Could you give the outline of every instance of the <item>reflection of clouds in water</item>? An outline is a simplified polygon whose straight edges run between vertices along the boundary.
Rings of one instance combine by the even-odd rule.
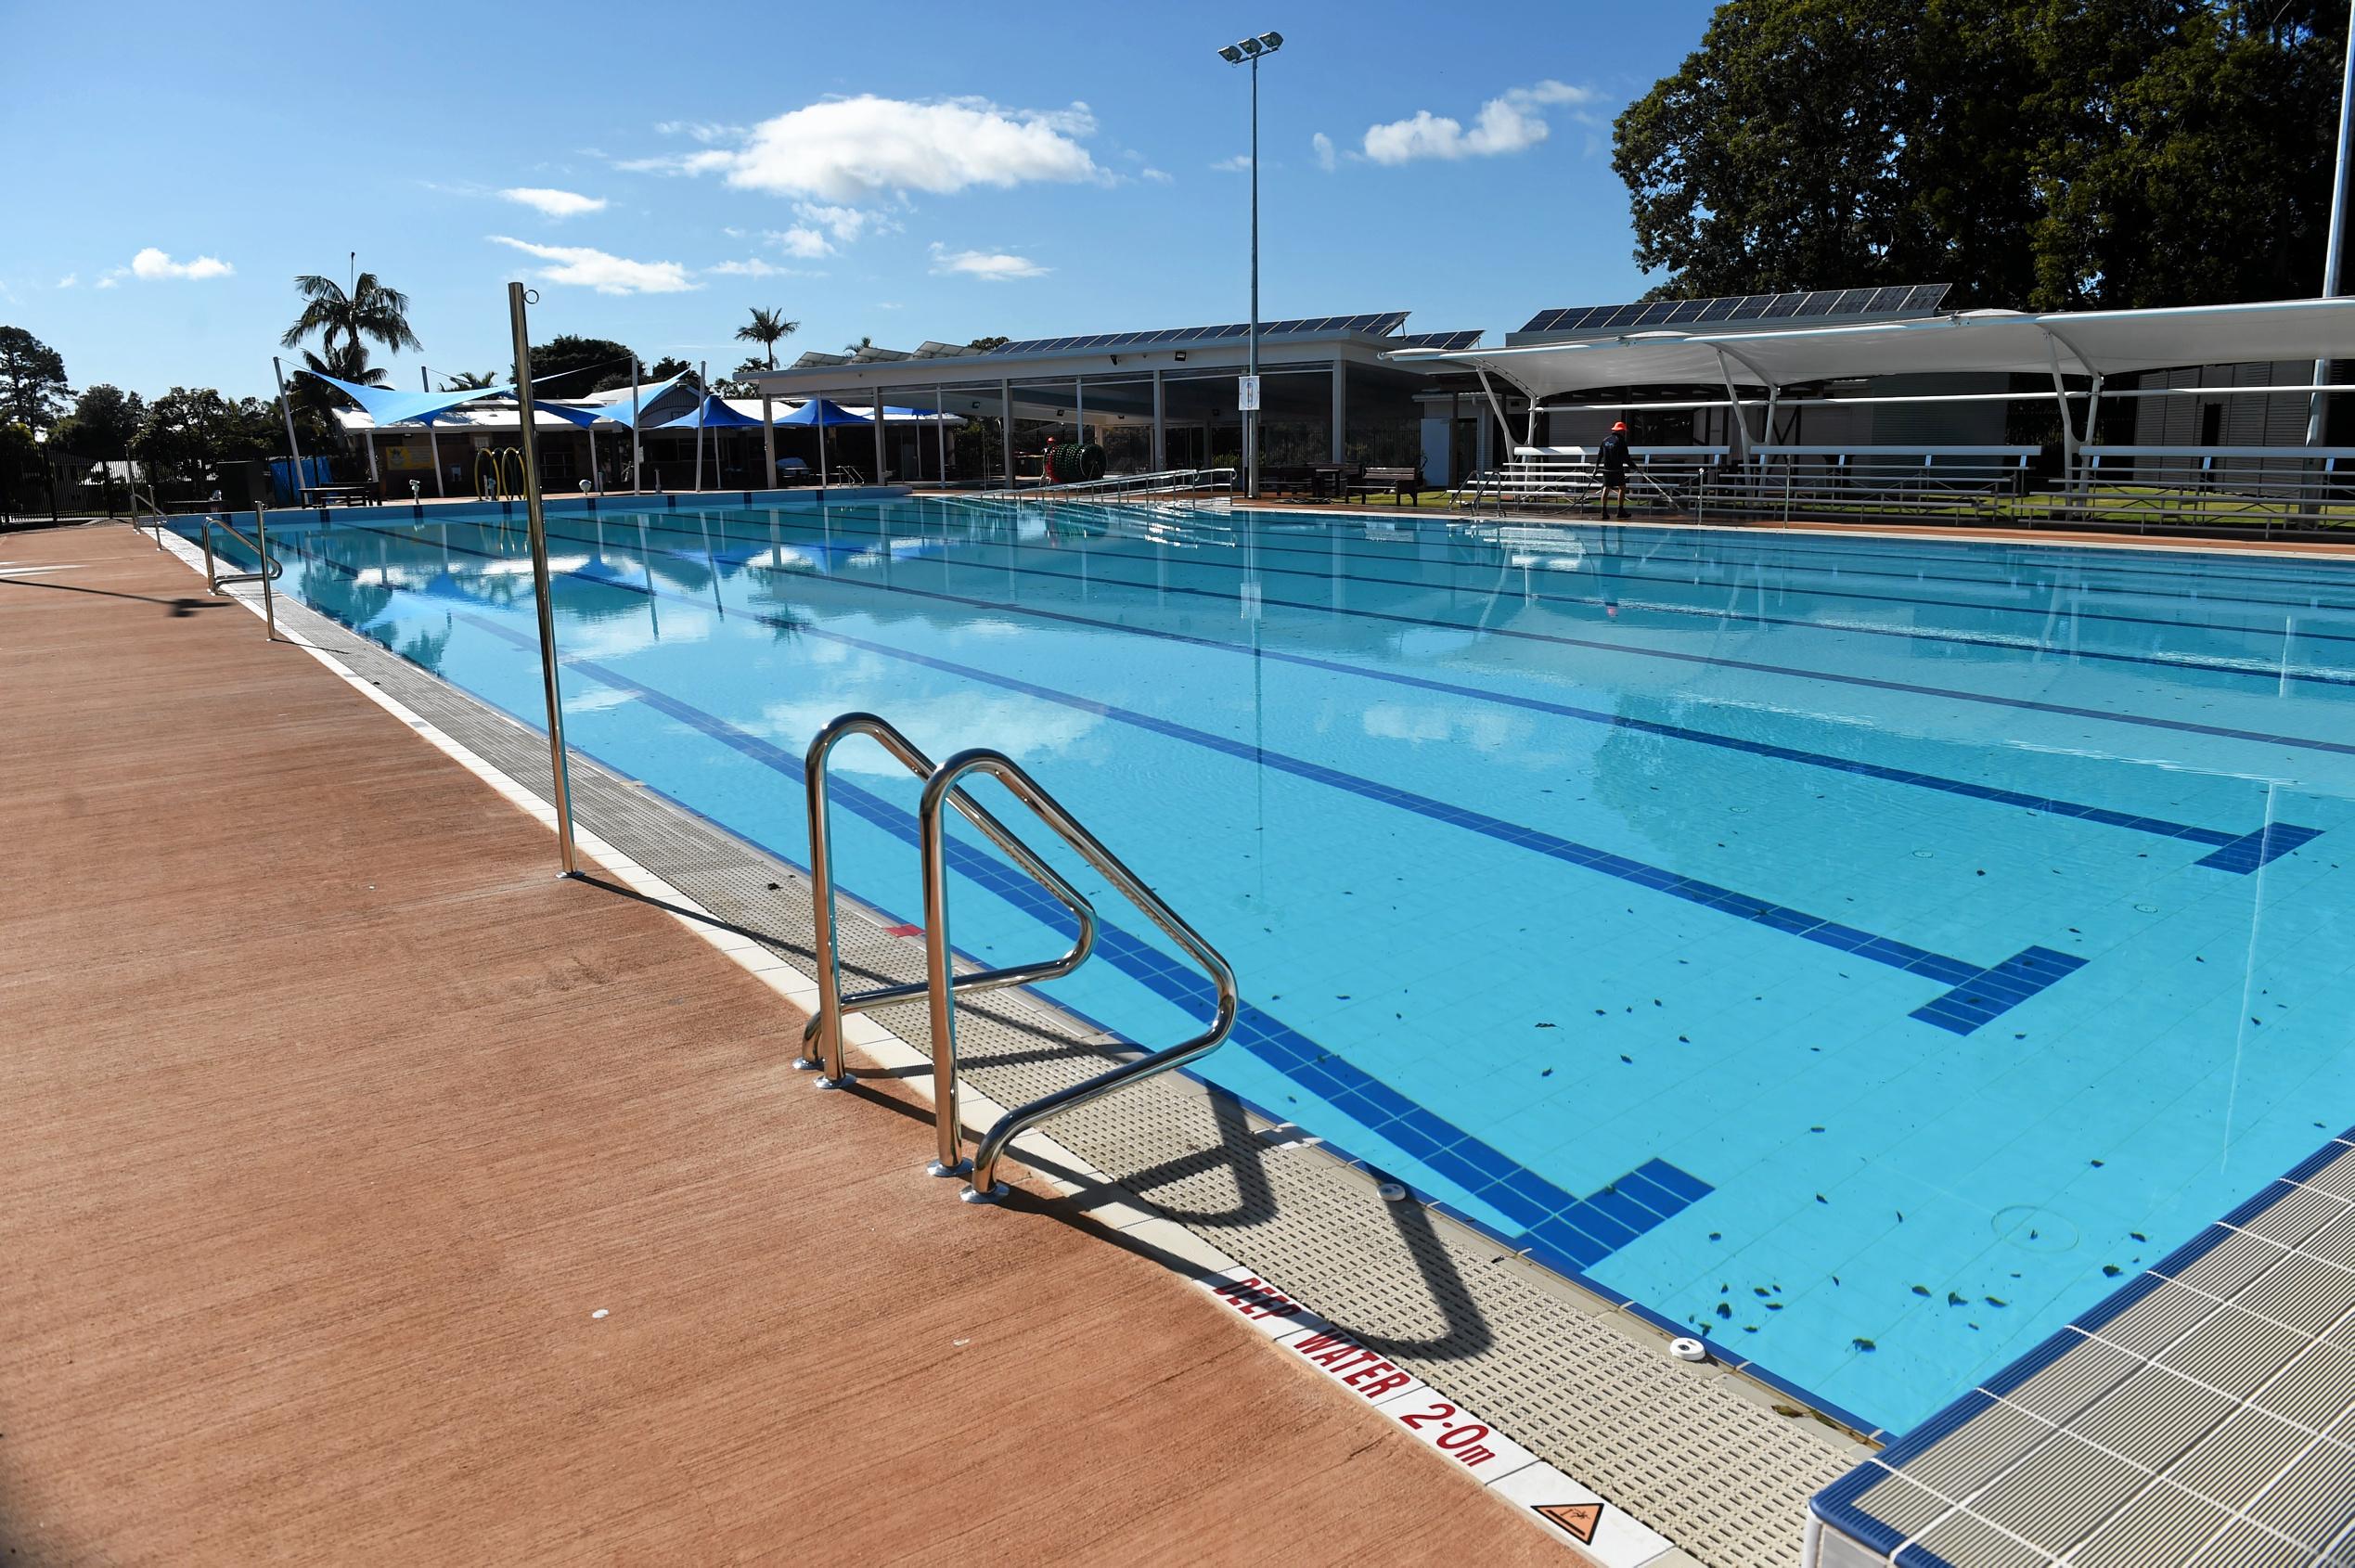
[[[624,706],[635,700],[632,693],[600,686],[594,686],[583,691],[576,691],[568,688],[564,695],[563,706],[567,713],[598,712]]]
[[[659,606],[662,636],[656,638],[651,617],[643,608],[632,615],[587,621],[560,618],[558,643],[560,655],[607,661],[621,659],[661,644],[710,640],[718,620],[710,609],[665,598]]]
[[[1373,703],[1362,712],[1363,733],[1372,739],[1418,742],[1459,742],[1486,752],[1526,743],[1529,725],[1513,714],[1457,711],[1438,707],[1391,703]]]
[[[991,746],[1025,764],[1063,753],[1103,722],[1094,715],[1008,695],[959,691],[909,698],[894,689],[904,678],[835,683],[823,700],[769,705],[763,710],[759,732],[799,755],[821,726],[845,712],[862,709],[881,713],[935,762],[970,746]],[[877,746],[854,739],[835,752],[833,766],[840,771],[905,778],[906,771]]]

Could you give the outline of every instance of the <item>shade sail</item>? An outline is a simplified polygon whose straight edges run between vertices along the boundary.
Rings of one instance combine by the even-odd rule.
[[[635,409],[629,396],[625,394],[599,405],[601,421],[634,428],[640,419],[653,415],[653,405],[680,381],[682,376],[674,376],[660,382],[641,387],[637,391]]]
[[[815,426],[834,427],[851,425],[869,425],[874,422],[866,416],[858,415],[824,398],[813,398],[790,413],[778,415],[773,421],[778,426]]]
[[[2316,299],[2152,310],[2030,314],[1985,310],[1918,321],[1784,331],[1706,333],[1649,332],[1607,339],[1466,351],[1401,351],[1383,357],[1411,364],[1458,364],[1492,371],[1537,398],[1600,387],[1723,382],[1777,387],[1824,379],[1941,372],[2113,375],[2199,365],[2355,357],[2355,300]]]
[[[677,417],[650,429],[690,429],[760,428],[762,421],[738,412],[718,396],[706,394],[697,406]]]
[[[513,398],[512,388],[466,389],[438,392],[405,392],[349,382],[305,367],[297,372],[324,381],[353,399],[378,426],[412,421],[427,421],[463,404],[482,400]]]
[[[586,408],[535,400],[534,407],[534,414],[551,416],[577,427],[589,427],[600,422],[610,422],[606,410],[596,407]]]

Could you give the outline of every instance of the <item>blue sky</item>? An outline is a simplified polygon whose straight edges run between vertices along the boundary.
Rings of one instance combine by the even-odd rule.
[[[729,336],[752,305],[777,305],[804,325],[779,354],[870,336],[881,344],[1239,321],[1246,315],[1246,73],[1217,59],[1216,45],[1272,27],[1288,42],[1262,71],[1263,315],[1412,309],[1409,329],[1514,328],[1536,308],[1630,298],[1646,285],[1632,264],[1625,191],[1608,168],[1609,120],[1698,44],[1710,4],[1213,4],[1047,10],[911,0],[894,6],[480,6],[445,13],[316,4],[36,6],[11,0],[0,23],[0,135],[12,151],[0,263],[0,321],[26,327],[63,353],[74,387],[108,380],[151,395],[177,383],[262,393],[298,272],[345,273],[347,252],[410,296],[424,353],[390,362],[398,386],[416,386],[419,360],[436,371],[503,367],[508,358],[503,281],[522,276],[540,290],[534,337],[578,331],[729,368],[744,352]]]

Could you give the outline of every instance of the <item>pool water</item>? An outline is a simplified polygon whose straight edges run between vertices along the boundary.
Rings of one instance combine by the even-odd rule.
[[[548,522],[570,740],[789,860],[806,861],[798,757],[818,726],[849,708],[884,714],[934,756],[988,744],[1020,760],[1229,957],[1244,987],[1241,1025],[1203,1073],[1571,1272],[1692,1329],[1865,1425],[1902,1430],[2030,1346],[2355,1120],[2355,565],[2313,559],[1725,531],[1536,527],[1242,511],[1186,517],[909,499],[552,514]],[[406,510],[272,529],[290,555],[283,589],[530,723],[540,705],[526,537],[519,518]],[[1142,1044],[1174,1042],[1206,1013],[1207,985],[1056,845],[1110,928],[1096,962],[1047,992]],[[837,850],[844,889],[909,921],[921,919],[907,777],[862,741],[837,752]],[[1045,897],[959,872],[951,893],[957,945],[1000,961],[1057,952],[1068,924]]]

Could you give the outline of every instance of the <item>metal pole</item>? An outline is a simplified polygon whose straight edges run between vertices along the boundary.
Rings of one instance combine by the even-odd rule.
[[[551,758],[552,779],[562,875],[578,875],[562,720],[560,687],[543,500],[536,457],[535,415],[531,382],[526,310],[527,289],[518,281],[508,285],[517,378],[516,390],[521,413],[519,435],[525,478],[524,486],[537,610],[537,625]]]
[[[695,489],[700,493],[703,487],[703,442],[704,429],[708,421],[708,402],[709,394],[704,378],[707,374],[707,361],[699,368],[699,402],[697,413],[695,463]]]
[[[1164,372],[1156,367],[1152,373],[1152,413],[1151,467],[1156,472],[1169,471],[1166,446],[1165,398]]]
[[[438,434],[431,418],[426,420],[429,436],[430,451],[435,472],[437,498],[446,498],[445,477],[438,448]],[[421,389],[431,392],[430,379],[426,368],[420,366]]]
[[[1248,372],[1256,389],[1259,371],[1258,343],[1259,334],[1259,173],[1257,156],[1258,134],[1258,55],[1251,56],[1250,238],[1250,318],[1248,339]],[[1246,498],[1255,500],[1259,496],[1260,470],[1257,408],[1243,414],[1247,465]]]
[[[265,616],[265,631],[268,640],[277,641],[274,601],[272,560],[267,548],[266,507],[257,499],[255,504],[256,526],[257,571],[260,576]]]
[[[2340,293],[2346,199],[2349,174],[2351,113],[2355,113],[2355,6],[2350,6],[2349,39],[2343,67],[2337,144],[2322,296],[2332,297]],[[2323,438],[2324,397],[2319,392],[2310,397],[2307,445],[2320,445]],[[2312,379],[2318,387],[2328,382],[2328,360],[2317,359]]]
[[[291,486],[298,501],[305,485],[302,457],[287,395],[281,363],[277,356],[273,356],[274,376],[290,443],[292,469]]]
[[[883,483],[886,457],[884,397],[883,389],[877,387],[872,390],[871,412],[874,421],[874,469],[871,481],[878,484]]]
[[[939,811],[921,810],[920,814],[920,851],[922,873],[929,1009],[936,1123],[936,1157],[927,1169],[935,1176],[966,1175],[972,1167],[961,1157],[961,1125],[959,1113],[955,1024],[949,938],[944,816]]]
[[[1001,379],[1001,431],[1004,488],[1010,491],[1014,488],[1012,412],[1010,379]]]
[[[810,408],[816,421],[814,427],[817,434],[819,462],[820,489],[822,493],[830,484],[828,459],[827,421],[829,411],[827,401],[821,394],[813,397]]]
[[[936,453],[938,464],[938,479],[941,485],[946,488],[948,477],[946,429],[945,389],[935,385],[936,431]]]
[[[763,483],[755,488],[764,490],[775,488],[779,482],[777,465],[773,402],[764,383],[764,391],[762,399],[765,462],[765,470]],[[773,354],[770,368],[774,370]]]

